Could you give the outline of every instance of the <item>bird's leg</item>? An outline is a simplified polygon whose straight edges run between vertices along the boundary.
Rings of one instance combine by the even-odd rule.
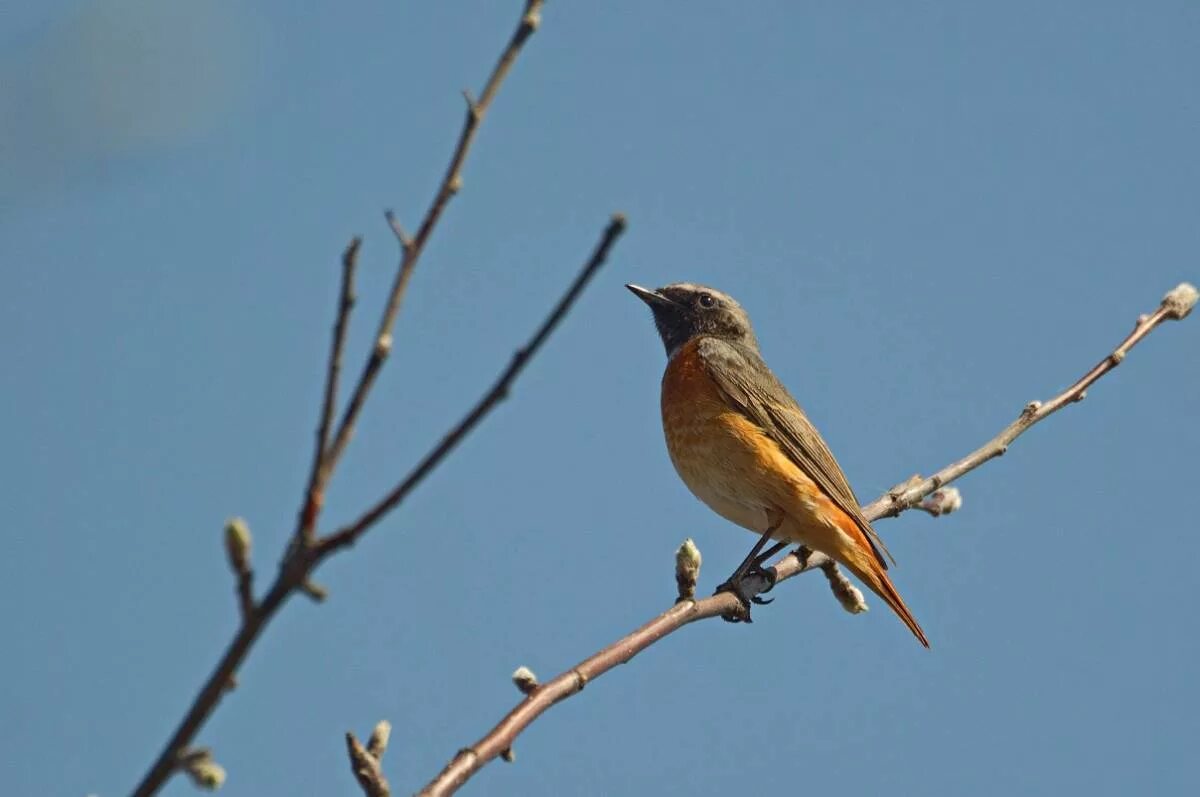
[[[787,546],[786,542],[777,542],[755,557],[743,577],[760,576],[767,582],[767,586],[758,594],[764,594],[771,591],[774,587],[776,582],[776,572],[774,567],[765,568],[763,565]],[[774,599],[764,599],[756,595],[749,598],[752,603],[759,605],[771,603]]]
[[[766,572],[762,567],[764,563],[773,557],[789,544],[785,542],[778,542],[758,555],[747,572],[752,573],[760,571]]]
[[[767,580],[768,586],[764,593],[774,587],[774,568],[764,569],[761,565],[785,547],[786,543],[776,543],[765,551],[762,551],[772,536],[784,522],[782,513],[771,512],[768,518],[770,525],[762,534],[750,551],[728,579],[717,587],[715,594],[725,591],[732,592],[738,599],[742,606],[742,612],[736,616],[732,615],[722,618],[732,622],[752,622],[750,615],[750,603],[764,605],[774,600],[760,598],[757,594],[749,595],[744,591],[744,581],[748,575],[761,575]]]

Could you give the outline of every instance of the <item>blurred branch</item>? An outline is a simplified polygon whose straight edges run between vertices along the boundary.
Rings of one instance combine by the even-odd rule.
[[[538,28],[543,0],[526,0],[520,21],[492,71],[477,102],[469,97],[466,118],[451,160],[415,237],[409,237],[389,212],[388,219],[401,244],[401,260],[367,360],[335,430],[333,422],[346,333],[354,301],[354,278],[360,241],[355,237],[343,254],[341,287],[327,366],[313,459],[295,530],[274,582],[259,602],[254,602],[249,533],[226,532],[227,555],[237,579],[242,618],[240,627],[153,764],[133,792],[134,797],[154,795],[175,772],[186,771],[191,777],[215,775],[219,767],[209,759],[185,755],[191,742],[236,679],[236,673],[265,628],[296,591],[321,601],[326,591],[310,579],[312,572],[327,556],[349,544],[400,503],[508,393],[513,382],[565,316],[625,228],[624,218],[614,216],[590,259],[529,342],[515,356],[498,381],[448,435],[424,457],[402,483],[352,525],[323,540],[316,540],[316,530],[328,483],[354,431],[361,410],[392,347],[391,336],[411,275],[448,203],[462,186],[462,169],[481,122],[526,41]],[[379,773],[378,782],[386,791],[386,782]]]
[[[553,705],[581,691],[586,684],[633,657],[637,654],[688,624],[709,618],[738,615],[742,607],[737,596],[727,591],[699,600],[688,597],[700,566],[699,552],[692,554],[687,540],[677,553],[676,575],[680,596],[675,605],[629,634],[534,689],[474,745],[460,750],[437,776],[418,793],[423,797],[441,797],[452,794],[489,762],[511,750],[516,737]],[[1013,440],[1033,425],[1067,405],[1083,399],[1089,386],[1118,365],[1134,346],[1165,320],[1178,320],[1186,317],[1197,301],[1197,290],[1185,282],[1167,294],[1157,311],[1140,317],[1130,335],[1112,352],[1069,388],[1045,403],[1029,403],[1014,422],[986,444],[928,478],[914,477],[863,508],[865,516],[872,521],[894,516],[919,505],[922,499],[1002,453]],[[846,610],[856,614],[865,609],[861,594],[840,572],[834,562],[823,554],[802,547],[782,558],[774,567],[776,584],[819,567],[826,575],[834,593]],[[745,581],[747,595],[760,595],[773,587],[761,576],[752,576]],[[954,510],[961,501],[956,493],[938,505],[940,514]]]
[[[390,787],[382,772],[382,759],[390,738],[391,724],[385,720],[378,723],[373,731],[366,748],[351,731],[346,733],[346,739],[351,768],[366,797],[390,797]]]

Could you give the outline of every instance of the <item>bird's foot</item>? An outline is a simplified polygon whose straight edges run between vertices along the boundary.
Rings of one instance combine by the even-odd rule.
[[[739,601],[739,611],[721,617],[728,622],[752,622],[751,613],[751,605],[767,605],[775,600],[759,597],[775,588],[777,574],[774,567],[764,568],[757,564],[741,574],[736,573],[717,587],[714,593],[731,592]]]

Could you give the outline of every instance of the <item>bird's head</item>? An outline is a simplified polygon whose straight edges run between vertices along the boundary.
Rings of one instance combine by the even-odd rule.
[[[715,289],[691,283],[674,283],[653,291],[630,283],[625,286],[650,307],[658,330],[669,357],[687,342],[695,337],[708,336],[743,344],[757,349],[757,343],[748,315],[733,298]]]

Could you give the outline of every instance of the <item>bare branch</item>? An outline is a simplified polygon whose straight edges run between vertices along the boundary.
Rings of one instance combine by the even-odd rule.
[[[461,189],[463,167],[478,130],[498,91],[525,43],[538,27],[543,0],[526,0],[525,9],[515,31],[495,66],[478,101],[471,101],[468,93],[468,108],[458,142],[440,185],[414,237],[409,238],[390,213],[388,219],[401,244],[401,261],[378,327],[375,346],[367,360],[339,424],[336,436],[328,451],[323,468],[324,479],[332,471],[353,434],[356,422],[369,392],[390,351],[391,333],[403,302],[411,276],[433,231],[451,198]]]
[[[353,523],[317,541],[314,552],[320,559],[336,550],[353,544],[364,533],[401,502],[495,407],[506,398],[513,383],[564,317],[593,276],[605,262],[612,247],[625,229],[626,221],[623,215],[617,213],[612,218],[591,256],[568,289],[529,341],[513,355],[509,365],[490,388],[456,426],[388,493]]]
[[[518,351],[507,369],[462,421],[449,432],[438,446],[428,453],[400,485],[355,523],[308,546],[293,544],[273,585],[252,613],[247,617],[155,764],[134,793],[134,797],[148,797],[157,791],[173,771],[175,752],[185,747],[217,705],[235,673],[264,628],[294,591],[301,590],[318,599],[324,592],[309,580],[309,574],[326,557],[349,545],[386,513],[397,506],[506,395],[518,376],[561,322],[590,280],[603,264],[626,225],[625,218],[617,214],[609,223],[592,255],[526,346]]]
[[[386,750],[391,730],[391,724],[385,720],[377,724],[365,748],[351,731],[346,733],[346,739],[351,768],[366,797],[390,797],[390,787],[382,771],[382,758]]]
[[[278,575],[260,603],[254,604],[248,562],[245,577],[237,568],[243,616],[241,626],[167,742],[134,791],[134,797],[151,797],[178,768],[178,759],[235,681],[235,673],[273,616],[297,589],[318,600],[324,596],[324,590],[308,578],[315,567],[339,546],[329,546],[318,552],[314,538],[327,483],[346,447],[373,382],[391,350],[393,328],[412,273],[450,198],[461,188],[463,164],[483,118],[526,41],[538,27],[543,0],[526,0],[521,19],[488,79],[480,99],[471,106],[446,172],[415,237],[410,240],[393,217],[388,219],[401,244],[403,256],[375,337],[373,348],[334,433],[332,421],[346,329],[353,300],[353,277],[358,249],[358,240],[352,241],[343,258],[343,277],[312,467],[292,542],[283,558]],[[416,483],[490,410],[490,404],[453,433],[444,452],[427,461]],[[565,304],[555,309],[559,316],[544,332],[548,335],[584,285],[577,283]],[[393,508],[404,496],[394,496],[376,517]],[[522,356],[519,371],[532,351]]]
[[[1129,351],[1164,321],[1182,319],[1189,313],[1196,300],[1196,289],[1187,283],[1182,283],[1165,296],[1159,308],[1150,314],[1139,317],[1133,331],[1108,355],[1071,386],[1047,402],[1033,401],[1026,405],[1017,418],[995,437],[965,457],[945,467],[930,477],[899,491],[882,496],[862,509],[869,520],[895,516],[914,506],[928,495],[996,457],[1003,455],[1014,440],[1031,427],[1069,404],[1083,400],[1089,387],[1122,362]]]
[[[418,793],[423,797],[441,797],[452,794],[492,759],[510,754],[515,738],[551,706],[581,691],[584,685],[635,656],[663,638],[696,621],[738,613],[742,609],[737,597],[727,591],[699,600],[684,598],[649,622],[533,690],[477,743],[458,752],[437,776]],[[1163,321],[1184,318],[1196,303],[1197,291],[1186,283],[1168,293],[1158,311],[1140,318],[1132,333],[1109,355],[1072,386],[1047,403],[1031,402],[1016,421],[985,445],[926,480],[914,476],[862,509],[869,521],[899,515],[945,485],[999,455],[1022,432],[1064,406],[1082,398],[1087,388],[1122,361],[1126,353]],[[861,594],[837,568],[836,562],[823,554],[801,547],[775,564],[776,584],[819,567],[827,576],[834,593],[847,611],[857,613],[867,608]],[[765,578],[754,576],[746,580],[747,595],[760,595],[771,587]]]
[[[342,274],[336,318],[334,325],[314,454],[298,524],[298,535],[302,541],[311,541],[324,499],[324,485],[321,478],[324,463],[330,443],[332,421],[335,409],[346,333],[350,316],[356,300],[354,289],[354,278],[362,237],[354,237],[342,255]]]

